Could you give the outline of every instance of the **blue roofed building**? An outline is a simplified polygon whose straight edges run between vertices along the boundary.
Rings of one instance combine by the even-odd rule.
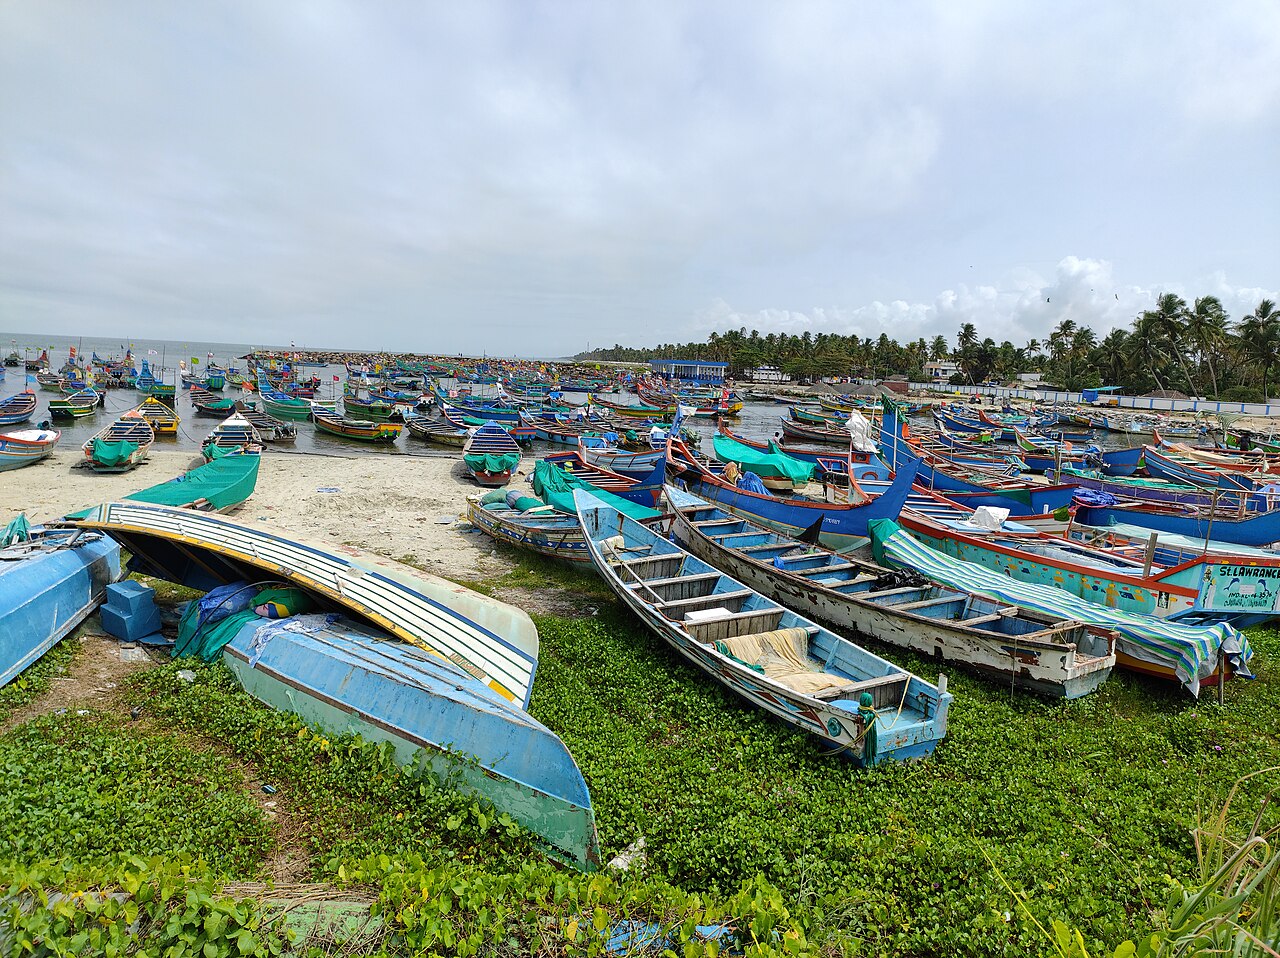
[[[727,374],[728,363],[690,360],[659,359],[661,360],[650,360],[651,371],[655,374],[671,379],[687,380],[702,383],[722,384]]]

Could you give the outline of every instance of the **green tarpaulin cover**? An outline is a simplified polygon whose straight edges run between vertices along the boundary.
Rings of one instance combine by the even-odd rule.
[[[509,453],[502,455],[482,454],[464,455],[464,462],[469,469],[476,472],[499,473],[507,471],[516,467],[520,461],[520,453]]]
[[[95,462],[105,466],[112,466],[127,461],[138,448],[138,444],[124,440],[114,441],[115,442],[94,438],[93,443],[93,458]]]
[[[636,520],[642,520],[659,516],[660,512],[605,491],[578,477],[569,474],[544,460],[537,463],[532,478],[534,492],[558,512],[570,515],[577,515],[573,500],[573,489],[582,489],[596,496],[618,511]]]
[[[261,590],[252,598],[249,608],[234,613],[219,621],[198,626],[199,601],[190,602],[180,624],[172,655],[176,657],[197,657],[207,662],[215,661],[223,647],[236,636],[244,624],[259,618],[253,609],[269,602],[282,603],[292,615],[307,612],[314,608],[314,601],[303,591],[290,588]]]
[[[21,514],[9,523],[0,532],[0,548],[6,547],[15,543],[27,541],[30,537],[29,524],[25,514]]]
[[[247,500],[256,487],[260,461],[260,457],[255,455],[237,455],[213,460],[176,478],[129,495],[124,499],[182,508],[202,499],[207,500],[215,510],[224,510]],[[83,518],[93,510],[88,509],[70,514],[67,518]]]
[[[736,462],[746,471],[751,471],[764,478],[785,478],[797,486],[807,482],[813,477],[814,464],[800,461],[782,453],[765,453],[718,433],[712,438],[716,457],[723,462]]]

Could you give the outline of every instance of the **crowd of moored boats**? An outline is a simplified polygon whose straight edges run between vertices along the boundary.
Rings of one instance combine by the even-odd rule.
[[[349,363],[341,395],[327,398],[312,370],[274,357],[241,369],[210,367],[166,385],[145,362],[139,371],[98,359],[99,374],[141,399],[84,444],[85,462],[95,471],[126,472],[179,423],[174,395],[185,389],[194,414],[216,419],[202,444],[206,462],[174,480],[33,529],[15,520],[0,545],[0,685],[12,679],[89,615],[121,575],[121,549],[132,557],[127,568],[210,592],[180,626],[178,647],[226,661],[253,696],[327,727],[390,741],[405,761],[420,753],[439,766],[466,755],[464,784],[518,817],[558,857],[589,868],[600,858],[586,786],[563,742],[526,712],[537,660],[537,631],[519,610],[384,561],[271,533],[223,516],[252,494],[263,449],[294,437],[298,423],[375,448],[402,436],[456,450],[479,491],[467,500],[470,526],[517,548],[596,569],[625,607],[710,680],[820,741],[825,750],[864,765],[927,756],[945,736],[951,697],[944,673],[931,682],[892,661],[897,648],[1007,687],[1063,699],[1091,694],[1119,667],[1180,684],[1192,694],[1248,672],[1252,649],[1243,630],[1280,612],[1280,486],[1280,455],[1255,437],[1170,421],[1123,420],[1088,409],[998,410],[885,396],[784,397],[774,435],[748,437],[731,425],[744,400],[728,387],[700,387],[629,374],[428,360],[391,367]],[[92,369],[62,369],[55,381],[43,372],[50,421],[30,430],[40,394],[26,387],[0,401],[0,469],[33,465],[57,444],[56,417],[85,418],[103,409]],[[267,579],[308,597],[289,628],[252,614]],[[1116,446],[1096,441],[1104,431],[1139,438]]]

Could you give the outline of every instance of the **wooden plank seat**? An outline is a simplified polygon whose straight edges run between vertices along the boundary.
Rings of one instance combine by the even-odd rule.
[[[804,569],[788,569],[784,564],[784,570],[805,577],[843,571],[858,568],[858,564],[849,562],[843,563],[834,563],[830,565],[813,567]]]
[[[685,619],[682,624],[685,630],[696,640],[705,644],[731,637],[776,629],[784,614],[781,608],[751,610],[743,612],[733,612],[726,610],[724,614],[695,620]]]
[[[1017,609],[1013,607],[1000,610],[1000,611],[986,615],[964,620],[966,625],[977,625],[995,621],[1012,615],[1016,615]]]
[[[948,595],[917,601],[894,605],[893,608],[899,611],[908,611],[959,601],[965,601],[965,596],[958,593],[953,593]]]
[[[728,525],[742,525],[744,520],[737,518],[725,518],[721,519],[716,519],[697,521],[693,523],[698,529],[706,529]]]
[[[665,611],[676,609],[687,611],[701,606],[712,607],[726,603],[748,598],[754,594],[750,589],[743,589],[729,592],[715,592],[655,603],[656,608]]]
[[[752,546],[745,546],[734,550],[746,554],[757,552],[775,550],[791,550],[797,546],[786,543],[766,543]]]

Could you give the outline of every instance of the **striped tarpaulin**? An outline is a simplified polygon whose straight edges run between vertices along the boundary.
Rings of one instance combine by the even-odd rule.
[[[1253,653],[1246,635],[1228,624],[1193,625],[1107,608],[1061,590],[1014,579],[977,564],[951,557],[920,543],[893,521],[881,518],[868,523],[877,559],[891,565],[919,570],[922,574],[957,588],[1002,601],[1118,632],[1118,650],[1142,661],[1170,669],[1193,694],[1198,696],[1200,681],[1215,672],[1220,648],[1238,674],[1248,676],[1247,664]]]

